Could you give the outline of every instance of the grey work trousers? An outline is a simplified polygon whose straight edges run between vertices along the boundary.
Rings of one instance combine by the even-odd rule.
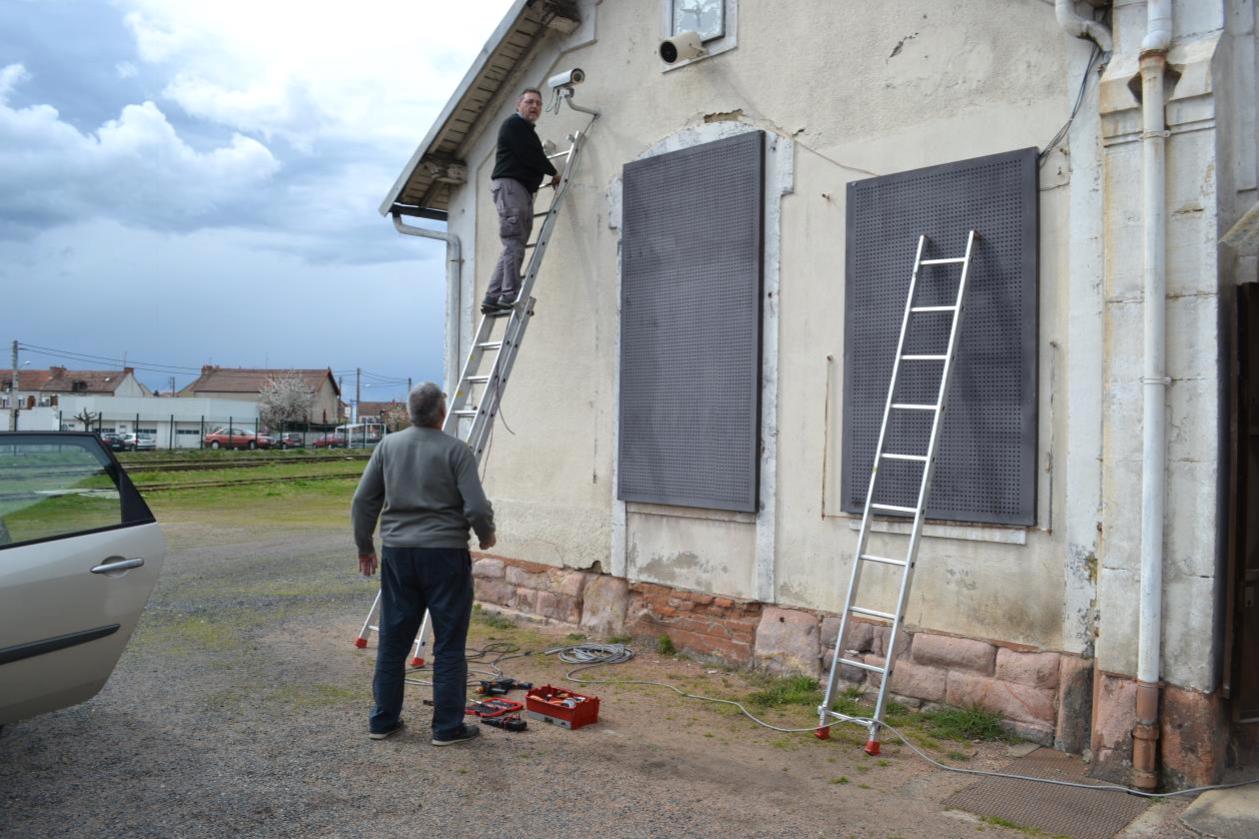
[[[533,196],[523,184],[513,178],[500,178],[492,181],[491,192],[499,220],[499,232],[503,249],[492,276],[487,292],[487,299],[494,299],[501,295],[514,298],[519,292],[521,269],[524,259],[525,247],[531,233],[533,224]]]

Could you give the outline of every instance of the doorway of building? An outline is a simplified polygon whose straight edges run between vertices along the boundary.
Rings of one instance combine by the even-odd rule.
[[[1234,456],[1234,498],[1232,546],[1230,561],[1230,617],[1228,634],[1231,638],[1229,677],[1235,749],[1243,762],[1254,763],[1259,757],[1259,285],[1253,283],[1238,286],[1233,388],[1235,417]]]

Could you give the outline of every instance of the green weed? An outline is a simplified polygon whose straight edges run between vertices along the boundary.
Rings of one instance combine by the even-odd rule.
[[[663,634],[657,639],[656,650],[661,655],[672,655],[676,654],[677,650],[671,638],[667,634]]]
[[[922,713],[919,717],[927,734],[944,739],[953,740],[978,740],[1016,742],[1018,738],[1012,736],[1002,727],[1000,715],[974,707],[966,709],[946,707]]]
[[[747,702],[762,708],[776,707],[788,705],[811,706],[815,707],[821,703],[821,693],[817,680],[806,676],[795,676],[768,680],[763,688],[748,695]]]

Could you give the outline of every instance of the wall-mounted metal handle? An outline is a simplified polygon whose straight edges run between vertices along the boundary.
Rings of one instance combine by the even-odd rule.
[[[91,573],[98,574],[105,574],[124,571],[144,566],[144,558],[132,558],[128,559],[119,557],[117,558],[111,558],[91,569]]]

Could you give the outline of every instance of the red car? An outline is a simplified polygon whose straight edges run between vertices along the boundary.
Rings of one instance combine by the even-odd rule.
[[[271,448],[274,443],[274,439],[264,434],[256,434],[255,432],[236,428],[229,430],[225,428],[219,428],[205,435],[204,442],[205,447],[213,449],[227,448],[232,449],[246,449]]]
[[[346,447],[346,441],[344,437],[334,434],[330,434],[319,437],[312,441],[309,445],[314,448],[342,448]]]

